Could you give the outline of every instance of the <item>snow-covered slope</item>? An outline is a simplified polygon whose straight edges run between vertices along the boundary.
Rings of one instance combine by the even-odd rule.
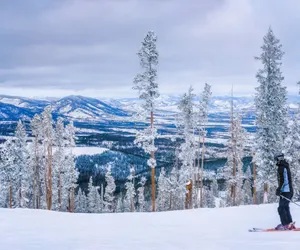
[[[0,95],[0,101],[1,103],[10,104],[20,108],[26,108],[36,110],[42,109],[43,108],[51,102],[44,100],[38,100],[27,98],[16,96]]]
[[[122,110],[121,109],[108,104],[97,99],[80,96],[69,96],[64,98],[63,98],[58,101],[54,103],[55,110],[54,111],[59,114],[77,119],[90,119],[105,118],[105,119],[109,118],[113,119],[113,116],[127,116],[127,113]]]
[[[272,227],[278,223],[277,204],[270,205],[248,206],[225,208],[207,209],[154,213],[95,214],[73,214],[35,210],[17,209],[13,210],[7,209],[0,209],[0,249],[7,250],[70,250],[160,250],[241,250],[270,250],[299,249],[300,239],[300,232],[251,233],[246,230],[252,227]],[[300,221],[299,207],[292,205],[291,210],[296,221]]]

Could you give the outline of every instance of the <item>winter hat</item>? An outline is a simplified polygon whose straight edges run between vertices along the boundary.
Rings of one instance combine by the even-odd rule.
[[[274,154],[274,160],[279,161],[284,159],[284,154],[282,152],[278,152]]]

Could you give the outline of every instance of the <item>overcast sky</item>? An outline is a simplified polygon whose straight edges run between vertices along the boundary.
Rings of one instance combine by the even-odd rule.
[[[182,94],[192,84],[197,93],[201,92],[205,82],[212,84],[213,95],[229,95],[232,84],[236,95],[252,95],[257,84],[255,74],[260,65],[253,57],[259,55],[263,37],[271,24],[275,34],[281,41],[285,54],[282,68],[289,94],[297,94],[298,90],[296,82],[300,80],[300,0],[146,0],[0,0],[0,94],[27,96],[55,96],[59,97],[71,94],[77,94],[95,97],[134,97],[138,95],[132,88],[132,81],[139,69],[139,61],[136,54],[147,31],[154,30],[158,37],[157,47],[160,55],[158,77],[159,88],[162,94]]]

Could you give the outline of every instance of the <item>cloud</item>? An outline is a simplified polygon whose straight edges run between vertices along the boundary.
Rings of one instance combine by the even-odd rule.
[[[283,63],[284,83],[288,88],[289,93],[297,94],[296,82],[300,79],[298,71],[300,51],[297,40],[300,34],[298,27],[300,19],[297,10],[300,6],[299,0],[282,1],[278,0],[220,0],[204,1],[192,0],[185,2],[178,0],[66,0],[25,1],[17,0],[15,1],[1,1],[0,7],[0,88],[3,94],[38,95],[86,94],[92,96],[137,96],[132,89],[132,81],[139,69],[139,63],[136,53],[146,32],[151,29],[157,33],[160,58],[159,73],[159,85],[162,93],[180,94],[186,91],[191,84],[199,94],[206,81],[212,85],[212,90],[215,95],[229,94],[232,84],[237,95],[253,94],[256,83],[255,74],[260,65],[253,57],[259,55],[264,35],[270,24],[281,41],[286,52]]]

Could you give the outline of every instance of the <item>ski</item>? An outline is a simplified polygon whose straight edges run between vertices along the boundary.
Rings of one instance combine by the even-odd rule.
[[[296,231],[300,231],[300,228],[296,228],[291,230],[277,230],[274,228],[254,228],[247,230],[250,232],[287,232]]]
[[[300,228],[296,228],[289,230],[280,230],[273,228],[254,228],[247,230],[250,232],[279,232],[294,231],[300,231]],[[295,225],[296,222],[292,222],[294,223],[290,223],[293,225]]]

